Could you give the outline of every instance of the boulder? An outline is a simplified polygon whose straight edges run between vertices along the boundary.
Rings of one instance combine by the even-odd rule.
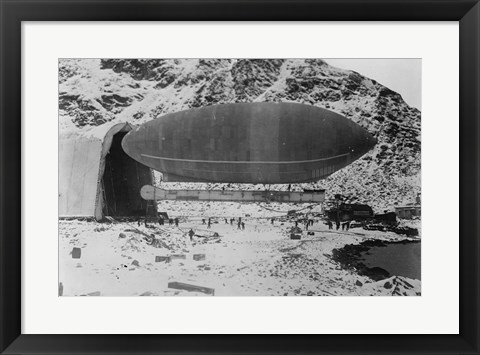
[[[155,256],[155,262],[164,262],[169,263],[171,260],[169,256]]]
[[[206,259],[206,258],[205,254],[194,254],[193,256],[193,260],[197,261],[201,261]]]
[[[101,292],[100,291],[97,291],[89,293],[88,292],[87,296],[101,296]]]
[[[214,290],[215,289],[202,286],[199,286],[185,283],[177,282],[169,282],[168,284],[168,288],[170,288],[189,291],[190,292],[199,292],[207,294],[214,296]]]
[[[391,282],[389,281],[388,281],[384,284],[384,288],[389,289],[391,289],[393,286]]]
[[[150,291],[147,291],[143,293],[138,296],[158,296],[158,295]]]
[[[81,248],[75,247],[74,247],[72,251],[72,258],[77,259],[79,259],[81,256]]]
[[[101,292],[100,291],[97,291],[93,292],[85,294],[81,294],[80,296],[101,296]]]

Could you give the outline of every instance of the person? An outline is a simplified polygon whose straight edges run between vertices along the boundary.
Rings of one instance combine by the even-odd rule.
[[[202,220],[203,223],[201,224],[205,225],[206,223],[206,221],[204,217]]]
[[[241,221],[239,220],[237,225],[237,229],[239,229],[240,231],[241,227]]]
[[[291,191],[291,184],[289,184],[288,187],[288,191]]]
[[[331,220],[328,220],[327,225],[328,223],[329,230],[333,229],[333,224]]]
[[[227,218],[225,218],[225,224],[228,224]]]
[[[179,220],[177,216],[175,219],[175,225],[177,228],[179,224]]]
[[[230,225],[233,225],[234,218],[231,218],[230,221]]]
[[[349,231],[350,226],[350,222],[349,220],[346,224],[346,230]]]
[[[271,223],[273,226],[274,222],[274,218],[271,218]]]
[[[243,222],[241,222],[242,228],[243,231],[245,228],[245,223]]]
[[[172,225],[173,224],[173,220],[171,217],[169,220],[169,225]]]
[[[338,221],[336,221],[336,230],[339,230],[340,226],[340,222]]]
[[[188,231],[189,238],[190,236],[190,241],[193,241],[193,237],[195,233],[194,233],[193,229],[190,229],[189,233]]]
[[[141,218],[139,217],[137,221],[138,226],[142,225],[141,224]]]
[[[207,228],[210,229],[211,227],[211,220],[209,217],[208,222]]]
[[[341,226],[342,227],[342,231],[345,229],[346,223],[342,223]]]

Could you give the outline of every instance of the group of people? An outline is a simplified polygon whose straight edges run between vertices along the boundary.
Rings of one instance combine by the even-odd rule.
[[[237,223],[237,229],[244,230],[245,228],[245,222],[242,221],[242,217],[239,217]],[[208,229],[212,228],[211,227],[212,222],[210,216],[208,219],[208,223],[207,221],[204,217],[202,220],[202,224],[204,225],[206,224]],[[224,218],[225,224],[229,224],[233,226],[233,223],[237,220],[234,218],[230,218],[230,220],[227,220],[227,218]]]
[[[212,221],[211,223],[211,219],[209,216],[208,221],[208,223],[207,228],[210,229],[211,227]],[[202,224],[204,225],[206,224],[206,220],[204,217],[202,220]]]
[[[308,230],[308,229],[311,225],[312,227],[314,223],[313,219],[307,219],[303,220],[305,230],[309,231]],[[299,223],[299,220],[295,220],[295,227],[298,227]],[[273,223],[273,218],[272,220],[272,225]]]
[[[346,230],[347,232],[350,228],[350,225],[351,221],[349,221],[341,223],[339,220],[335,221],[336,226],[336,230],[339,230],[341,225],[341,227],[342,231]],[[329,230],[333,229],[333,223],[330,219],[326,221],[329,228]]]
[[[165,218],[162,216],[157,217],[159,218],[153,218],[155,217],[150,218],[150,222],[151,222],[155,223],[155,219],[159,225],[162,226],[166,224],[168,222],[169,225],[174,225],[177,227],[179,226],[179,222],[180,222],[178,217],[174,218]],[[145,227],[149,227],[148,222],[149,218],[145,218],[143,219],[145,226]],[[138,226],[140,226],[142,222],[142,218],[139,217],[137,221]]]
[[[168,221],[169,225],[171,225],[175,224],[176,227],[180,226],[179,225],[179,218],[177,217],[175,218],[169,218]],[[158,219],[159,226],[160,225],[164,225],[167,219],[164,219],[161,215]]]
[[[211,218],[208,218],[208,224],[207,228],[210,229],[211,227]],[[206,224],[206,220],[204,217],[202,220],[202,224],[204,225]]]

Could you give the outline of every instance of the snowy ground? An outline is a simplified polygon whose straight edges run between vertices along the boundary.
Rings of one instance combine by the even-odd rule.
[[[397,276],[377,282],[343,269],[331,258],[332,249],[341,247],[347,244],[357,244],[368,238],[387,240],[402,240],[407,238],[391,233],[364,230],[355,228],[348,231],[330,231],[319,218],[313,217],[315,223],[309,230],[314,231],[314,235],[307,235],[304,230],[301,240],[289,240],[289,231],[295,221],[287,217],[286,210],[293,209],[306,213],[319,212],[307,205],[244,204],[215,202],[205,203],[195,203],[171,201],[160,204],[159,210],[168,212],[170,217],[180,217],[179,228],[170,225],[146,227],[135,222],[100,223],[75,220],[60,220],[59,225],[60,232],[59,255],[59,280],[62,284],[64,296],[88,295],[117,296],[205,296],[205,293],[173,289],[168,287],[169,282],[180,282],[214,289],[214,296],[321,295],[387,295],[398,294],[415,295],[420,293],[420,281]],[[236,224],[224,223],[232,217],[241,217],[245,224],[245,230],[238,230]],[[144,234],[153,235],[162,242],[161,248],[148,245]],[[155,256],[183,255],[168,262],[155,262]],[[73,247],[81,248],[81,257],[76,259],[71,256]],[[202,224],[202,218],[212,217],[211,229]],[[205,254],[205,260],[194,261],[193,254]],[[191,227],[196,235],[191,242],[187,234]],[[274,224],[269,220],[275,216]]]

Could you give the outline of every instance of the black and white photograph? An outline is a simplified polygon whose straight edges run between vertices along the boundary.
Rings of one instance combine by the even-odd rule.
[[[137,58],[63,58],[58,60],[58,210],[58,296],[190,296],[421,296],[421,88],[422,60],[417,58],[323,58]]]

